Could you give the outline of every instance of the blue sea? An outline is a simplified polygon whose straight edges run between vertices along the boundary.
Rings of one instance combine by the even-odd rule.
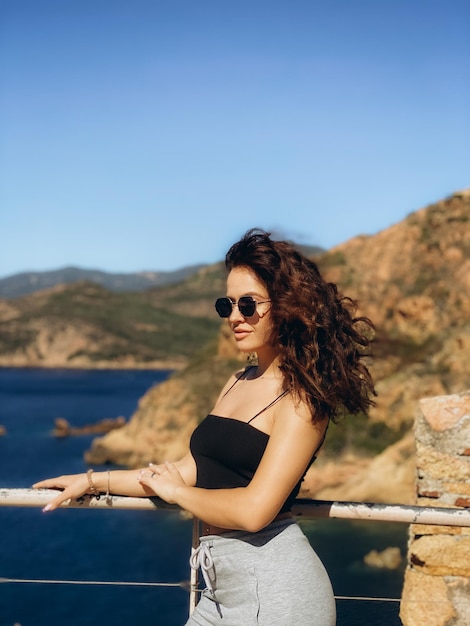
[[[189,600],[186,584],[189,578],[188,556],[190,552],[192,523],[175,512],[82,510],[65,509],[44,515],[40,508],[0,507],[0,626],[130,626],[181,626],[187,619]],[[82,454],[90,447],[92,436],[84,436],[56,439],[50,434],[56,417],[66,418],[72,425],[85,425],[106,417],[131,416],[140,397],[152,386],[165,380],[171,372],[154,371],[27,369],[2,368],[0,372],[0,425],[6,426],[7,434],[0,438],[0,488],[26,488],[42,478],[87,470]],[[364,565],[363,556],[371,550],[397,546],[406,554],[407,527],[401,524],[336,520],[302,522],[303,528],[328,570],[337,596],[400,597],[404,568],[393,571],[372,569]],[[338,626],[400,626],[398,603],[369,602],[338,599]],[[72,584],[72,581],[131,582],[170,583],[172,587]],[[4,582],[4,579],[70,581],[65,583]]]

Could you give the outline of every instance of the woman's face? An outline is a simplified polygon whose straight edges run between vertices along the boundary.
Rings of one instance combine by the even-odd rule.
[[[242,352],[255,352],[259,354],[264,349],[270,349],[269,339],[272,328],[272,323],[270,311],[271,306],[267,289],[254,272],[247,267],[235,267],[230,272],[227,279],[227,297],[236,302],[243,296],[251,296],[258,303],[254,315],[245,318],[237,306],[233,305],[232,311],[228,319],[229,324],[239,348]]]

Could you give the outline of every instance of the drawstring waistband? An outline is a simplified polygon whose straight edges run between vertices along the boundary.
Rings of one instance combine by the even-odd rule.
[[[214,577],[214,565],[210,549],[206,542],[201,542],[197,549],[195,549],[191,555],[189,563],[191,568],[195,570],[201,569],[207,589],[209,590],[214,597],[214,590],[213,583],[210,577],[210,572]]]

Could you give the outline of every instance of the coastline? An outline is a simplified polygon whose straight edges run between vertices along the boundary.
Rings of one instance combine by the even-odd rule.
[[[52,361],[35,363],[27,360],[24,361],[18,360],[11,362],[0,358],[0,369],[43,369],[48,370],[57,369],[80,370],[148,370],[163,371],[167,370],[178,371],[184,369],[188,362],[178,360],[140,362],[128,361],[116,362],[118,361],[104,361],[71,363],[60,361]]]

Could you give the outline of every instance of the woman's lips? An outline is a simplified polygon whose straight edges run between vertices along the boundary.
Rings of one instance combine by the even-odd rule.
[[[234,330],[234,335],[236,340],[239,341],[250,335],[250,331],[238,330]]]

